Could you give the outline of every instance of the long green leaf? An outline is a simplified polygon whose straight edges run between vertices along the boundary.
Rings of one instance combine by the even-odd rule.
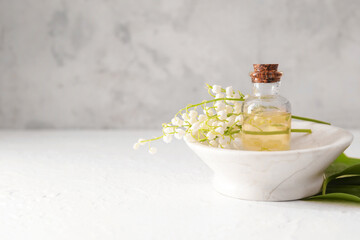
[[[360,203],[360,159],[355,158],[351,158],[342,153],[330,166],[326,171],[324,183],[323,182],[322,194],[314,196],[306,199],[308,200],[341,200],[352,201]]]
[[[325,179],[323,184],[322,193],[325,194],[327,190],[327,185],[333,180],[337,178],[355,176],[360,176],[360,164],[356,164],[356,165],[351,166],[338,173],[334,174],[333,174]]]
[[[328,187],[330,187],[330,185],[355,185],[360,186],[360,176],[354,176],[352,177],[346,177],[338,178],[332,181],[328,184]]]
[[[337,200],[349,201],[353,202],[360,203],[360,197],[355,196],[355,195],[343,193],[330,193],[328,194],[322,195],[318,195],[307,198],[306,200]]]
[[[352,165],[360,164],[360,159],[356,158],[352,158],[347,156],[346,154],[342,153],[329,167],[326,171],[326,177],[330,177],[335,174],[337,174],[342,171],[349,167],[354,166]]]
[[[327,192],[328,194],[333,193],[341,193],[350,194],[355,196],[360,197],[360,186],[358,185],[329,185],[327,189]]]

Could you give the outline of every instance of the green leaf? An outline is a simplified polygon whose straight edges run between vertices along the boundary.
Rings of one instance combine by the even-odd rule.
[[[351,201],[355,202],[360,203],[360,159],[355,158],[351,158],[342,153],[329,167],[326,171],[322,190],[322,194],[314,196],[307,198],[307,200],[340,200]]]
[[[327,185],[333,180],[338,178],[356,176],[360,176],[360,164],[355,164],[357,165],[353,165],[337,173],[332,174],[331,176],[326,177],[324,181],[322,190],[323,194],[325,194],[327,190]]]
[[[338,185],[336,186],[329,186],[327,191],[329,194],[332,193],[341,193],[350,194],[355,196],[360,197],[360,186],[348,185]]]
[[[355,196],[351,194],[341,193],[331,193],[323,195],[318,195],[310,197],[304,200],[326,200],[349,201],[353,202],[360,203],[360,197]]]
[[[351,166],[358,164],[360,164],[360,159],[356,158],[351,158],[342,153],[329,167],[326,171],[326,177],[329,177],[342,171]]]
[[[354,176],[352,177],[348,177],[338,178],[334,180],[329,183],[328,187],[330,187],[330,185],[356,185],[360,186],[360,176]]]
[[[333,162],[336,163],[341,163],[345,164],[349,166],[353,165],[358,164],[360,163],[360,158],[352,158],[347,156],[347,155],[343,153]]]
[[[330,182],[327,187],[326,192],[329,193],[343,193],[350,194],[355,196],[360,197],[360,176],[357,176],[353,177],[345,177],[336,179]]]

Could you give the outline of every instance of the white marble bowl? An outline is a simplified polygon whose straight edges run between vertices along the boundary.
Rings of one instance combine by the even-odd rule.
[[[254,151],[238,150],[214,148],[200,143],[193,143],[187,142],[188,146],[213,170],[214,174],[213,184],[216,190],[225,195],[242,199],[264,201],[281,201],[301,199],[316,194],[320,191],[323,180],[323,175],[326,168],[351,144],[353,137],[351,133],[342,129],[333,126],[300,121],[292,121],[292,128],[310,128],[313,134],[296,133],[292,133],[291,140],[291,150],[285,151],[274,151],[270,152],[262,151]]]

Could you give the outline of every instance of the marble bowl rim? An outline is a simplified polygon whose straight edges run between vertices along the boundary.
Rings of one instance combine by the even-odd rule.
[[[353,134],[346,130],[342,128],[333,126],[334,125],[328,125],[317,123],[315,123],[311,122],[312,125],[324,125],[330,128],[335,128],[339,130],[344,134],[333,142],[329,144],[323,146],[317,147],[313,147],[301,149],[293,149],[282,151],[254,151],[250,150],[230,149],[217,148],[209,146],[208,146],[198,142],[190,142],[184,139],[185,142],[189,145],[193,145],[203,149],[204,150],[208,150],[216,152],[229,153],[237,153],[255,155],[272,155],[285,154],[283,155],[290,154],[305,153],[319,151],[326,149],[330,149],[339,145],[342,143],[346,143],[347,147],[350,145],[353,139]],[[301,124],[306,122],[301,122],[299,121],[300,125]]]

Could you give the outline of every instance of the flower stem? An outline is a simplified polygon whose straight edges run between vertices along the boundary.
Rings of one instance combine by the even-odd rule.
[[[150,139],[143,140],[138,143],[145,143],[153,141],[158,140],[164,137],[164,135]]]
[[[303,133],[301,132],[306,133],[312,133],[311,129],[291,129],[291,132],[296,132]]]
[[[314,119],[297,116],[293,115],[291,116],[293,119],[297,119],[300,120],[313,122],[323,124],[331,125],[330,123]]]
[[[234,101],[244,101],[244,98],[217,98],[219,99],[214,99],[201,102],[202,103],[194,104],[190,104],[188,105],[184,108],[179,111],[175,116],[177,116],[183,112],[183,111],[187,111],[190,108],[196,107],[201,105],[209,103],[223,100],[223,101],[227,100]]]

